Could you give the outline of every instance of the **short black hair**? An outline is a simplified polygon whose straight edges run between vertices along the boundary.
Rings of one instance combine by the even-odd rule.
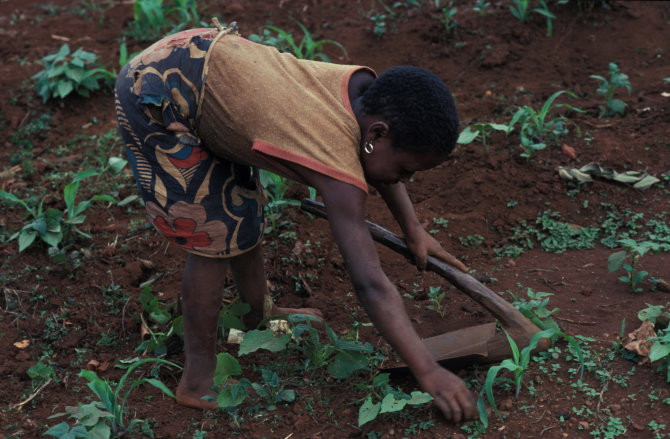
[[[365,91],[362,96],[363,111],[369,115],[378,115],[384,118],[389,125],[392,147],[418,153],[437,153],[446,156],[454,149],[458,135],[458,118],[452,95],[448,88],[436,75],[421,68],[410,66],[397,66],[384,71]]]

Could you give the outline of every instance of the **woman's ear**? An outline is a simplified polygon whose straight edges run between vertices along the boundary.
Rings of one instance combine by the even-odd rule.
[[[385,121],[380,119],[376,121],[369,125],[368,130],[371,136],[370,137],[374,140],[384,137],[388,136],[390,131],[388,125]]]

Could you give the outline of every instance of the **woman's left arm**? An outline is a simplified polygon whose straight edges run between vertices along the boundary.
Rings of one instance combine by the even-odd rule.
[[[436,257],[464,272],[468,271],[466,266],[460,261],[444,249],[437,240],[426,231],[420,223],[417,217],[413,206],[404,184],[400,182],[393,184],[379,184],[374,186],[382,197],[403,231],[404,239],[407,245],[415,258],[415,263],[420,270],[425,269],[427,258],[428,255]]]

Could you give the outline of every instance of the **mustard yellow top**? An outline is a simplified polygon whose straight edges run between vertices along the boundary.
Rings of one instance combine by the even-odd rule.
[[[364,191],[368,190],[359,156],[360,129],[349,102],[348,86],[351,75],[361,69],[371,70],[362,66],[341,65],[298,59],[287,53],[281,53],[273,47],[257,44],[232,33],[217,39],[210,48],[207,55],[206,77],[199,114],[198,134],[207,148],[216,154],[234,162],[269,170],[278,174],[305,183],[300,177],[284,166],[278,159],[294,163],[360,188]]]

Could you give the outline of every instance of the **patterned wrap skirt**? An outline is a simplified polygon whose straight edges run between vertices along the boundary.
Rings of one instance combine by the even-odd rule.
[[[211,29],[195,29],[174,34],[156,43],[132,59],[120,72],[115,88],[115,108],[118,124],[135,178],[151,222],[167,239],[188,252],[208,257],[232,257],[249,251],[261,242],[265,225],[263,214],[265,196],[256,174],[250,167],[237,164],[212,154],[197,135],[198,112],[206,75],[207,50],[219,33],[235,32],[234,27],[223,30]]]

